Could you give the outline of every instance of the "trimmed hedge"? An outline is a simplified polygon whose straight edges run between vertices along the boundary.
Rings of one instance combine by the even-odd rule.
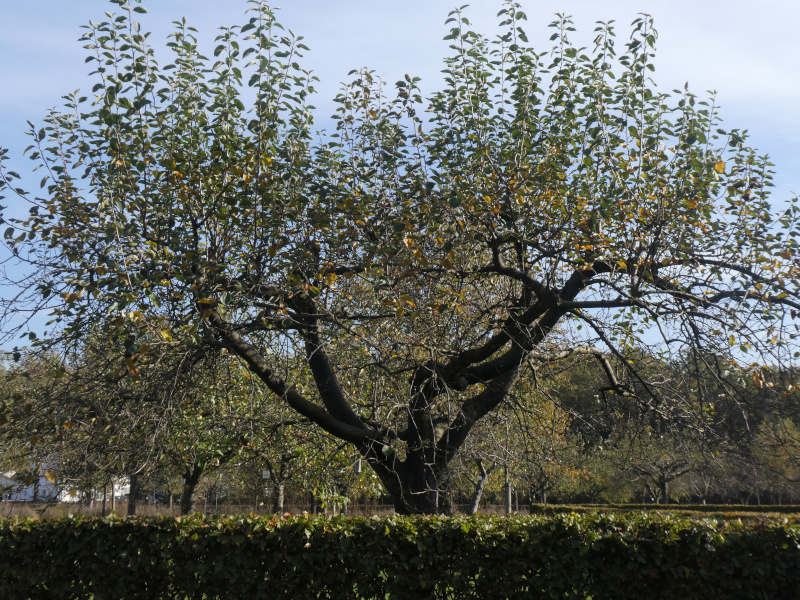
[[[722,519],[733,519],[740,518],[744,519],[770,517],[783,517],[796,518],[800,517],[800,505],[746,505],[680,504],[658,505],[660,504],[570,504],[566,505],[554,504],[534,504],[529,507],[530,514],[540,515],[554,515],[568,513],[628,513],[632,512],[667,513],[675,515],[698,517],[707,517],[711,516]]]
[[[130,598],[266,598],[273,599],[346,598],[414,600],[418,598],[561,598],[629,599],[655,598],[800,599],[800,526],[787,520],[725,521],[711,519],[693,520],[667,515],[619,515],[594,513],[544,517],[412,518],[390,517],[364,519],[304,517],[272,518],[268,517],[112,518],[76,518],[49,520],[0,520],[0,598],[11,600],[33,598],[92,598],[96,600]]]

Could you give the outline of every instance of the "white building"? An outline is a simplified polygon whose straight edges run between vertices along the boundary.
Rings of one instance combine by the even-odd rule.
[[[17,477],[15,471],[8,471],[10,472],[0,473],[0,497],[4,501],[33,501],[35,496],[41,501],[52,501],[56,500],[61,501],[65,500],[65,493],[58,485],[51,482],[43,475],[39,475],[38,481],[29,484]],[[70,493],[66,493],[67,498]]]
[[[35,495],[38,502],[77,502],[82,500],[82,495],[77,490],[65,487],[57,482],[53,484],[44,474],[44,468],[37,482],[27,483],[22,476],[18,476],[16,472],[12,471],[0,473],[0,501],[25,502],[33,502]],[[119,498],[128,494],[130,487],[128,477],[117,478],[114,484],[113,495]],[[102,488],[93,491],[93,500],[102,501],[104,493]],[[107,495],[106,499],[110,501],[113,489],[109,485],[105,491]]]

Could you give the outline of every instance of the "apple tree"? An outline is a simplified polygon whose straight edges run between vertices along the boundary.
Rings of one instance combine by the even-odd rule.
[[[38,195],[15,187],[16,173],[3,170],[3,191],[30,203],[29,216],[6,219],[5,244],[28,267],[28,299],[51,310],[59,339],[79,341],[100,319],[117,318],[108,335],[124,338],[127,353],[138,354],[144,341],[222,348],[239,357],[275,398],[335,438],[352,445],[379,477],[401,513],[446,512],[449,465],[478,423],[505,402],[526,365],[586,351],[607,365],[609,390],[644,406],[669,412],[657,389],[631,358],[645,345],[667,354],[710,351],[730,359],[789,365],[795,349],[790,322],[799,309],[796,200],[770,204],[770,164],[747,146],[745,131],[721,128],[715,98],[699,99],[686,89],[665,93],[651,80],[656,33],[648,16],[634,20],[628,41],[618,42],[611,24],[599,24],[592,49],[573,46],[571,21],[563,16],[553,23],[552,50],[541,53],[531,47],[521,26],[526,16],[517,3],[505,2],[499,12],[503,33],[491,39],[474,32],[459,9],[447,20],[450,46],[441,90],[424,97],[418,79],[407,75],[391,89],[367,69],[351,73],[336,101],[338,107],[328,132],[317,133],[312,116],[315,76],[302,67],[303,39],[282,28],[264,0],[251,0],[246,24],[221,29],[212,58],[201,56],[193,27],[179,21],[167,44],[173,61],[163,68],[134,16],[145,8],[115,0],[119,12],[88,26],[83,37],[98,82],[87,97],[76,91],[36,129],[30,153],[44,179]],[[148,324],[147,338],[128,326],[132,318]]]

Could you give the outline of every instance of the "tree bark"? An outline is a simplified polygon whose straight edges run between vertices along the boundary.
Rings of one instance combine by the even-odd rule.
[[[132,474],[129,479],[130,484],[129,493],[127,512],[128,516],[136,516],[136,503],[138,495],[138,474]]]
[[[407,462],[396,465],[396,475],[388,480],[390,485],[386,485],[388,481],[382,477],[383,482],[393,499],[395,512],[402,515],[433,514],[448,514],[452,512],[447,493],[449,486],[449,472],[446,464],[442,465],[431,464],[420,468],[409,469]]]
[[[197,463],[192,467],[187,466],[182,479],[184,479],[181,498],[181,515],[187,515],[194,512],[195,506],[194,498],[196,487],[202,475],[204,468],[203,463]]]
[[[275,494],[273,504],[273,512],[280,515],[284,513],[285,489],[285,481],[281,480],[275,482]]]
[[[478,512],[481,499],[485,489],[489,474],[495,469],[496,465],[494,464],[488,469],[485,468],[481,460],[477,460],[477,464],[480,470],[480,475],[471,499],[467,514],[470,516],[474,516]]]
[[[512,513],[511,490],[508,467],[506,464],[504,467],[504,486],[505,508],[505,514],[508,515]]]

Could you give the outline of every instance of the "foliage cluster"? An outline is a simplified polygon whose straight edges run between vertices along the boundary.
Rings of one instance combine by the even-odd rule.
[[[679,598],[790,598],[800,587],[800,527],[787,521],[728,522],[712,519],[698,521],[667,515],[601,515],[594,513],[525,519],[471,518],[418,518],[324,519],[305,517],[264,518],[94,519],[0,521],[0,592],[9,600],[47,594],[49,598],[256,598],[485,598]]]

